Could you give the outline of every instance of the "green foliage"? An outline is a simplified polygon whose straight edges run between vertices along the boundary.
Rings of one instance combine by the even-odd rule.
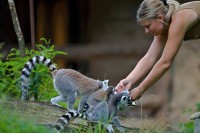
[[[40,40],[44,42],[44,44],[36,44],[36,50],[32,49],[30,50],[26,49],[26,57],[21,57],[20,55],[20,51],[17,49],[13,48],[7,58],[5,62],[0,61],[0,92],[2,92],[8,94],[13,97],[20,97],[21,93],[20,84],[21,86],[21,80],[20,75],[25,63],[31,58],[35,56],[44,56],[50,59],[53,59],[56,55],[61,54],[66,54],[65,52],[59,51],[55,51],[54,49],[54,45],[51,45],[51,43],[49,39],[47,42],[47,40],[43,38]],[[38,98],[38,100],[43,100],[48,99],[53,96],[57,94],[56,93],[53,87],[52,77],[49,73],[49,72],[48,68],[43,66],[44,65],[38,65],[32,72],[31,76],[30,77],[30,85],[29,94]]]

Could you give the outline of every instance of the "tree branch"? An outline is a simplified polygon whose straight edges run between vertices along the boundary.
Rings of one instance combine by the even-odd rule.
[[[14,27],[17,37],[19,45],[19,49],[22,57],[25,56],[25,43],[24,39],[20,26],[18,19],[18,18],[15,7],[14,0],[8,0],[9,8],[10,8],[11,16],[13,21]]]

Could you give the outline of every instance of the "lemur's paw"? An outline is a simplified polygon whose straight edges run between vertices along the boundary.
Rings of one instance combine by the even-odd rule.
[[[112,124],[108,124],[107,127],[108,133],[114,133],[114,128],[113,130]]]

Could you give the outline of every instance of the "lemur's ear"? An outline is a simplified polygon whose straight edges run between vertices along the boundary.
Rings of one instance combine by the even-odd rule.
[[[108,86],[108,84],[109,80],[104,80],[103,83],[103,85]]]
[[[109,81],[110,80],[105,80],[103,81],[102,82],[103,87],[102,85],[103,90],[107,90],[109,87],[108,83]]]
[[[104,80],[103,82],[104,84],[108,84],[109,80]]]
[[[108,83],[110,81],[108,80],[104,80]]]

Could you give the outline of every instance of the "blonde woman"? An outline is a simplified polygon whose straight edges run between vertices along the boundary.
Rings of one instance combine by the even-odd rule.
[[[116,87],[117,91],[120,92],[125,89],[130,89],[130,95],[134,101],[135,100],[139,99],[145,91],[149,89],[152,85],[158,81],[170,67],[180,47],[183,40],[200,39],[200,1],[196,1],[185,3],[180,5],[177,1],[173,0],[144,0],[141,4],[137,12],[137,20],[143,27],[144,25],[145,32],[150,34],[154,36],[154,38],[148,51],[128,76],[124,79],[120,81]],[[142,78],[143,80],[137,87],[132,89],[131,86],[139,82]]]

